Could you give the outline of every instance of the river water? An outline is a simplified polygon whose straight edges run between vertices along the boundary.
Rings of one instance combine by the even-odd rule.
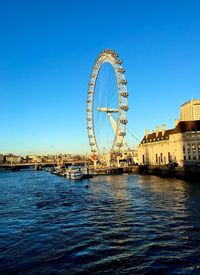
[[[18,172],[0,172],[0,274],[100,274],[104,273],[109,274],[200,274],[200,183],[195,183],[174,179],[165,179],[153,176],[130,175],[126,174],[115,176],[97,176],[92,179],[76,182],[53,175],[45,171],[38,172],[25,170]]]

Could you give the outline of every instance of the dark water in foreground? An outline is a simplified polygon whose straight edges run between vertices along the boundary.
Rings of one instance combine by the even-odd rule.
[[[0,273],[39,274],[75,274],[80,273],[89,274],[93,273],[122,274],[200,274],[200,183],[190,183],[185,181],[172,179],[162,179],[158,177],[150,176],[130,175],[98,177],[82,182],[73,182],[46,172],[22,171],[18,172],[0,172]],[[89,188],[84,188],[87,183]]]

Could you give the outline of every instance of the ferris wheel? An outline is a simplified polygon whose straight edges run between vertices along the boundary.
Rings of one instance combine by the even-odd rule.
[[[96,126],[94,115],[95,112],[102,113],[106,114],[114,133],[112,140],[110,140],[110,145],[109,154],[116,153],[120,153],[123,149],[124,142],[124,138],[126,134],[126,126],[128,121],[127,117],[128,105],[128,100],[127,83],[124,72],[126,72],[122,66],[122,61],[118,58],[118,54],[114,50],[106,49],[100,54],[94,64],[90,78],[87,96],[87,109],[86,113],[88,137],[91,150],[94,155],[99,156],[103,154],[103,153],[98,142],[97,134],[98,130],[98,123]],[[96,89],[97,83],[99,76],[100,70],[103,64],[108,62],[112,66],[116,79],[116,85],[115,94],[117,99],[114,106],[110,106],[108,101],[104,100],[101,104],[101,106],[95,104]]]

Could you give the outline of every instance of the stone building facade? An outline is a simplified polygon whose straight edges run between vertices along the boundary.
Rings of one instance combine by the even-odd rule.
[[[195,121],[179,121],[175,128],[167,130],[164,124],[161,130],[157,127],[155,131],[151,133],[146,129],[146,134],[143,138],[138,147],[138,154],[139,164],[148,165],[157,165],[176,164],[180,166],[189,165],[200,165],[200,120]]]

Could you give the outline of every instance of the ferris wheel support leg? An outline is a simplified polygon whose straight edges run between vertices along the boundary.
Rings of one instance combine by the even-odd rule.
[[[107,113],[110,120],[112,126],[115,134],[116,134],[117,129],[117,125],[111,114],[112,113],[107,112],[109,113]]]
[[[98,160],[93,160],[94,166],[95,170],[96,169]]]
[[[111,163],[110,154],[107,154],[106,159],[106,163],[107,167],[110,167]]]
[[[117,131],[117,125],[111,114],[111,113],[108,112],[107,114],[108,114],[111,124],[113,128],[115,135]],[[127,143],[125,138],[123,138],[123,142],[124,144],[127,148],[128,150],[129,148],[129,147]],[[119,167],[119,162],[118,165]]]
[[[116,162],[118,169],[120,166],[119,157],[117,155],[117,164]]]

